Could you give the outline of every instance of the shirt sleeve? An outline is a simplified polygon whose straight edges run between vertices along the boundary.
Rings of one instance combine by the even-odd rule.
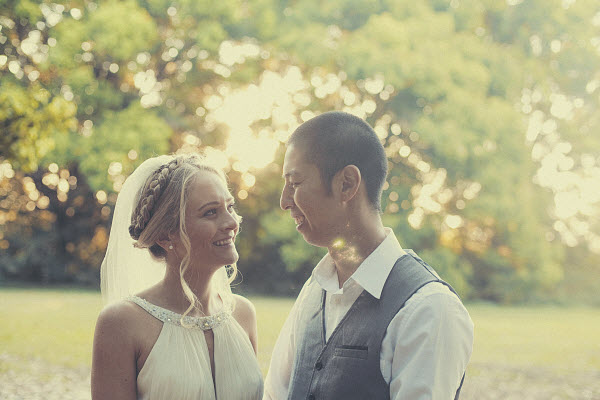
[[[263,400],[280,400],[287,399],[288,395],[291,376],[296,349],[296,328],[300,308],[306,293],[306,287],[310,281],[310,278],[303,287],[282,328],[274,346],[271,358],[269,369],[265,380]]]
[[[382,373],[390,385],[390,399],[395,400],[405,399],[426,400],[453,400],[472,353],[473,341],[473,323],[467,311],[456,295],[439,282],[425,286],[412,296],[392,320],[382,343],[381,356]]]

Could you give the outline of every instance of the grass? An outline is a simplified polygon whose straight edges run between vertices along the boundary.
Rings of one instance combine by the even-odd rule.
[[[259,364],[265,376],[268,369],[272,351],[280,330],[284,323],[288,314],[294,303],[294,299],[280,298],[252,297],[250,298],[256,308],[257,314],[257,324],[259,341],[258,356]]]
[[[600,308],[538,306],[534,307],[502,307],[486,305],[469,305],[468,309],[475,324],[475,341],[472,364],[483,363],[503,364],[521,368],[530,367],[540,367],[553,369],[559,372],[600,370]]]
[[[600,309],[573,307],[502,307],[490,305],[472,304],[467,306],[475,325],[475,345],[470,368],[472,373],[477,373],[477,365],[500,365],[522,368],[538,367],[560,371],[600,371]],[[91,362],[91,349],[96,316],[102,306],[99,293],[91,291],[0,288],[0,354],[7,353],[22,359],[39,358],[49,363],[71,367],[89,366]],[[259,362],[262,370],[266,374],[272,349],[280,329],[293,303],[293,299],[261,297],[250,297],[257,309],[259,337]],[[3,363],[0,370],[14,367]]]
[[[101,299],[99,293],[91,291],[30,289],[0,288],[0,353],[4,352],[23,358],[39,358],[50,363],[72,367],[91,365],[91,348],[96,318],[101,307]]]

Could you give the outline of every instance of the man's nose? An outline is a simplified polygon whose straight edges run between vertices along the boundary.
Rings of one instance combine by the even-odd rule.
[[[286,184],[282,190],[282,191],[280,199],[280,206],[283,211],[287,210],[293,206],[293,199],[291,195],[290,191],[287,185]]]

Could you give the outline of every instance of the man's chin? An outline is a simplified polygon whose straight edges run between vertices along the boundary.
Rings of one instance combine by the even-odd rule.
[[[327,246],[326,241],[319,238],[309,232],[300,232],[302,235],[305,241],[306,242],[311,245],[316,247],[327,248]]]

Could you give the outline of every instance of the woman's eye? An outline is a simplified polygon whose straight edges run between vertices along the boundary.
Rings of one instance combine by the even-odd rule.
[[[291,181],[290,186],[295,189],[299,184],[298,182],[292,182]]]
[[[211,209],[207,211],[204,215],[205,216],[209,216],[214,215],[218,212],[217,211],[216,209]]]
[[[229,212],[237,212],[237,211],[234,204],[230,204],[228,207]]]

